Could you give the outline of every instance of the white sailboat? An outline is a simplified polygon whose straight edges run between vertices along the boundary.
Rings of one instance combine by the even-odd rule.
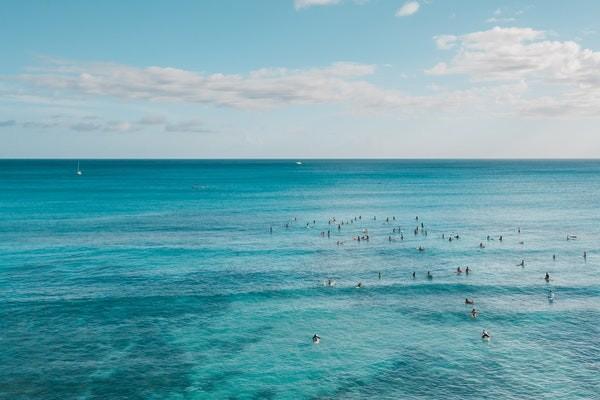
[[[82,174],[82,170],[80,168],[80,164],[78,160],[77,166],[76,175],[81,176]]]

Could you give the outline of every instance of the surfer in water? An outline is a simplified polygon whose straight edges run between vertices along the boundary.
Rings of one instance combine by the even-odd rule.
[[[523,258],[520,263],[516,265],[519,266],[523,267],[525,266],[525,262]]]
[[[358,282],[356,286],[356,288],[362,288],[363,286],[362,282]]]
[[[462,270],[460,266],[458,268],[457,266],[456,274],[462,274],[463,271]]]
[[[481,337],[482,339],[487,340],[491,339],[491,334],[489,333],[484,329],[482,332]]]
[[[550,277],[549,273],[546,272],[544,279],[547,283],[548,282],[550,281]]]
[[[467,276],[468,274],[469,276],[470,271],[471,271],[469,267],[467,266],[465,270]]]
[[[477,318],[477,317],[479,314],[479,312],[474,308],[473,307],[470,313],[472,318]]]
[[[313,344],[318,344],[320,343],[320,339],[321,339],[319,335],[315,333],[312,338],[312,339]]]
[[[470,305],[474,305],[474,303],[475,305],[474,300],[467,298],[465,298],[465,304]]]
[[[427,273],[427,279],[429,279],[429,280],[433,279],[433,276],[429,270]]]

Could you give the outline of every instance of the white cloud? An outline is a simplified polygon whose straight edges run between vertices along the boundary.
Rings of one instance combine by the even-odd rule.
[[[109,97],[123,101],[167,102],[239,109],[265,109],[304,105],[337,105],[358,113],[392,113],[396,115],[411,115],[435,111],[505,113],[515,112],[528,115],[589,114],[600,112],[600,53],[584,48],[572,41],[549,40],[545,32],[529,28],[496,28],[460,35],[440,35],[433,37],[437,48],[450,51],[449,57],[424,72],[431,76],[465,75],[470,82],[460,89],[444,87],[442,79],[435,82],[436,90],[423,95],[416,95],[370,82],[376,71],[375,65],[339,61],[328,66],[302,69],[278,68],[264,68],[240,74],[204,73],[168,67],[155,66],[144,68],[108,63],[83,63],[59,61],[30,70],[12,82],[15,86],[20,82],[19,93],[71,101],[86,104],[82,99],[98,99]],[[164,131],[207,131],[205,127],[185,121],[174,122],[158,115],[147,115],[140,119],[124,124],[82,120],[71,125],[72,129],[125,132],[161,126]],[[397,71],[398,79],[402,78],[401,71]]]
[[[206,128],[202,122],[198,120],[187,120],[189,121],[184,121],[173,123],[165,125],[165,131],[168,132],[191,133],[207,133],[211,131]]]
[[[115,64],[84,64],[61,61],[52,65],[38,68],[35,72],[20,76],[22,83],[34,85],[28,89],[63,99],[69,98],[82,100],[82,96],[93,99],[110,97],[126,101],[175,102],[189,105],[194,104],[241,109],[264,109],[300,105],[338,105],[351,109],[353,113],[367,114],[392,112],[396,115],[411,115],[432,111],[452,111],[485,104],[487,100],[481,97],[490,95],[489,88],[481,88],[461,90],[439,90],[435,94],[414,96],[395,89],[378,86],[367,80],[377,71],[374,65],[343,62],[337,62],[325,67],[304,69],[264,68],[244,74],[208,74],[166,67],[139,68]],[[165,131],[207,132],[207,128],[199,124],[194,125],[188,121],[172,122],[161,117],[148,115],[128,124],[109,123],[96,120],[82,120],[66,126],[79,131],[101,131],[128,132],[162,125]]]
[[[433,75],[466,74],[476,80],[510,80],[526,78],[551,82],[566,82],[590,85],[600,84],[600,52],[584,49],[578,44],[572,41],[548,41],[544,32],[528,28],[504,28],[496,27],[487,31],[476,32],[457,37],[458,49],[453,59],[448,63],[440,63],[427,72]]]
[[[516,21],[516,19],[512,17],[493,17],[486,19],[487,24],[488,23],[505,23],[512,22]]]
[[[485,23],[491,23],[495,24],[515,22],[517,16],[521,15],[525,12],[522,10],[516,10],[511,13],[509,9],[509,15],[513,13],[513,16],[507,16],[505,11],[498,7],[494,12],[492,17],[486,19]]]
[[[80,132],[84,132],[97,131],[102,129],[103,128],[102,124],[93,122],[76,122],[78,123],[71,124],[70,128],[73,130]]]
[[[457,37],[453,35],[438,35],[440,36],[435,36],[434,38],[437,48],[445,50],[451,49],[455,44]]]
[[[142,68],[113,64],[88,64],[64,63],[39,69],[39,73],[22,75],[21,79],[36,86],[66,93],[75,93],[93,96],[109,96],[123,99],[195,103],[240,108],[266,108],[284,105],[303,104],[335,103],[343,101],[363,101],[367,92],[375,96],[389,96],[383,91],[361,79],[374,73],[376,68],[372,65],[338,62],[327,67],[307,69],[266,68],[253,71],[245,75],[233,74],[206,74],[167,67],[154,67]]]
[[[398,9],[395,15],[399,17],[409,16],[414,14],[419,10],[420,6],[418,2],[416,1],[410,1],[408,2],[407,2]]]
[[[341,0],[294,0],[294,6],[296,9],[300,9],[307,8],[313,6],[321,6],[338,4]]]
[[[550,96],[524,99],[519,106],[526,114],[536,113],[549,114],[548,110],[565,113],[587,113],[600,111],[600,52],[582,48],[578,43],[571,41],[558,41],[548,40],[545,32],[529,28],[504,28],[496,27],[489,30],[458,36],[456,40],[457,48],[454,57],[448,62],[440,62],[425,72],[428,74],[440,76],[456,74],[468,75],[473,81],[527,81],[535,83],[542,90],[558,92]]]

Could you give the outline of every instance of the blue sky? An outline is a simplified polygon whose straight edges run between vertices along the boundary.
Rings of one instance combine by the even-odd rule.
[[[315,157],[600,157],[600,136],[596,133],[600,104],[600,1],[395,1],[391,0],[147,1],[7,1],[2,4],[0,83],[0,157],[163,157],[167,158],[278,157],[304,158]]]

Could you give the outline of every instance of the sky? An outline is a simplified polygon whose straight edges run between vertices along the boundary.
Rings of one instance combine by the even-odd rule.
[[[0,5],[0,146],[1,158],[599,158],[600,150],[600,1],[388,0],[171,0],[167,1],[7,0]]]

